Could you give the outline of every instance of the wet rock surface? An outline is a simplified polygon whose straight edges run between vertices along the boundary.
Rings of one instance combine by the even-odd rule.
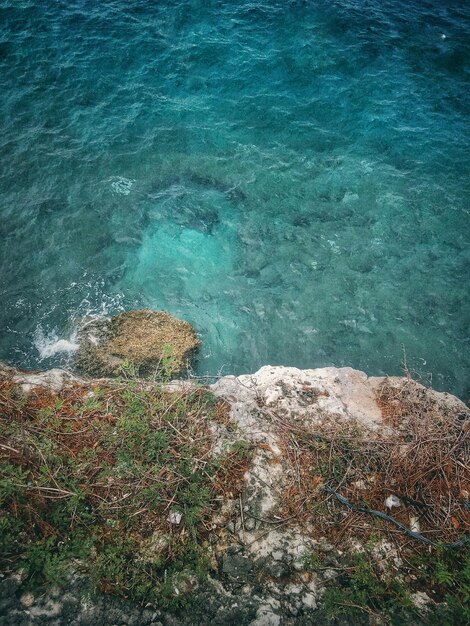
[[[187,368],[190,360],[200,343],[193,327],[188,322],[180,320],[165,312],[158,312],[147,310],[139,310],[122,313],[107,319],[94,320],[84,325],[77,338],[80,346],[74,356],[74,366],[82,375],[107,377],[119,375],[122,371],[122,366],[127,362],[132,363],[141,377],[150,376],[164,369],[167,376],[178,375]]]

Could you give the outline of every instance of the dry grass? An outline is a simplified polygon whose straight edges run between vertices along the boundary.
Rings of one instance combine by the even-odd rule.
[[[386,423],[393,428],[393,435],[380,435],[366,432],[350,422],[324,424],[317,433],[279,419],[275,420],[282,444],[284,458],[288,459],[290,479],[284,494],[280,516],[293,518],[338,542],[353,537],[366,537],[379,528],[401,545],[414,541],[395,526],[366,513],[353,512],[325,492],[323,486],[328,485],[355,505],[388,513],[407,526],[412,525],[431,541],[449,543],[461,539],[470,529],[469,495],[470,485],[470,412],[449,411],[413,381],[395,386],[386,381],[380,389],[377,399]],[[401,506],[389,512],[384,501],[392,494],[400,498]]]
[[[178,319],[163,311],[137,310],[119,314],[109,319],[94,320],[83,327],[80,337],[80,346],[74,357],[75,366],[84,373],[95,376],[119,376],[125,362],[133,363],[141,377],[148,377],[157,372],[172,375],[177,375],[187,368],[191,356],[201,343],[193,327],[188,322]],[[100,340],[97,346],[90,337],[96,337]]]

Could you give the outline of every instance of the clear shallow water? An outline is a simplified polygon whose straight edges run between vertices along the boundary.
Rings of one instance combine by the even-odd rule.
[[[470,365],[470,301],[468,295],[470,263],[469,140],[470,9],[458,1],[331,1],[170,2],[69,0],[62,2],[0,1],[0,359],[25,367],[62,365],[69,356],[78,319],[87,314],[104,314],[137,307],[165,309],[194,323],[203,340],[197,373],[249,372],[266,363],[298,366],[351,365],[373,374],[399,373],[404,347],[409,365],[424,375],[432,374],[434,386],[467,396]]]

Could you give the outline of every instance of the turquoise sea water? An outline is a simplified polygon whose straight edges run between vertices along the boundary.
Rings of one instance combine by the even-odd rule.
[[[268,363],[306,367],[351,365],[372,374],[399,373],[404,349],[409,366],[432,376],[434,386],[467,396],[470,365],[470,296],[469,126],[470,4],[449,0],[210,1],[78,0],[56,1],[0,0],[0,359],[26,368],[67,363],[79,318],[139,307],[167,310],[192,322],[203,340],[197,373],[244,373]]]

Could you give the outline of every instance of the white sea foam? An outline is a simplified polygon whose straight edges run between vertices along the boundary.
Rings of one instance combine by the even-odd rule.
[[[114,178],[113,182],[111,182],[111,188],[117,193],[124,195],[129,195],[130,192],[135,180],[125,178],[125,177],[118,176]]]
[[[56,356],[57,355],[62,353],[71,354],[79,348],[79,344],[76,340],[76,331],[67,339],[59,338],[56,332],[54,331],[46,335],[41,327],[38,328],[35,334],[34,344],[39,353],[41,360]]]
[[[46,312],[37,326],[34,334],[33,345],[39,355],[38,361],[40,362],[46,359],[54,358],[57,364],[65,364],[70,356],[79,348],[78,334],[86,325],[95,320],[105,318],[112,314],[125,310],[123,294],[115,294],[111,296],[104,293],[104,280],[77,283],[73,281],[65,290],[76,289],[78,285],[86,294],[74,310],[69,310],[68,331],[58,332],[56,328],[49,328],[50,319],[57,304],[52,305]],[[94,336],[88,336],[95,345],[99,340]],[[55,300],[59,300],[57,291]]]

